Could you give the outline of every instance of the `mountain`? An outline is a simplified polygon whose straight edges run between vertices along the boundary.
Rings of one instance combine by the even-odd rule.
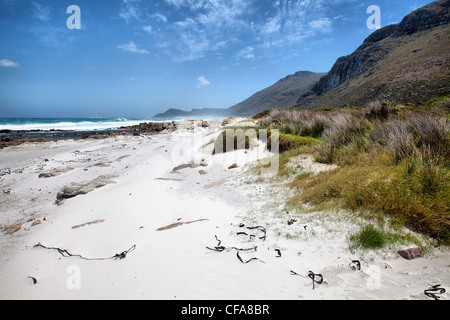
[[[228,109],[230,115],[237,116],[250,116],[269,109],[285,109],[293,106],[296,102],[299,96],[311,89],[311,88],[325,73],[315,73],[307,71],[301,71],[291,75],[290,75],[280,80],[273,85],[263,90],[256,93],[247,99]]]
[[[301,71],[280,80],[273,85],[256,93],[247,99],[228,109],[195,109],[191,111],[185,111],[177,109],[170,109],[165,112],[154,116],[157,118],[190,117],[213,116],[225,117],[232,116],[251,116],[268,109],[280,108],[280,109],[292,107],[296,102],[299,96],[309,90],[325,73],[315,73],[307,71]]]
[[[266,110],[293,108],[307,109],[318,108],[338,108],[346,106],[363,106],[375,100],[388,100],[394,103],[422,103],[432,98],[450,94],[450,26],[450,0],[440,0],[431,3],[409,14],[398,24],[387,26],[372,33],[352,54],[339,58],[328,73],[317,73],[301,71],[280,80],[276,83],[228,109],[199,109],[189,112],[173,109],[157,116],[169,118],[171,117],[206,116],[213,114],[224,117],[231,116],[250,116]]]
[[[450,40],[449,15],[450,0],[439,0],[431,3],[409,14],[398,24],[388,26],[372,33],[357,50],[350,55],[338,59],[328,74],[320,79],[310,90],[299,97],[294,107],[305,109],[321,107],[336,108],[348,105],[355,105],[362,106],[373,100],[383,99],[398,103],[420,103],[437,96],[443,96],[450,93],[450,75],[449,71],[450,57]]]
[[[154,118],[169,118],[171,119],[176,118],[180,118],[199,117],[197,116],[204,117],[220,117],[218,118],[228,117],[229,115],[228,109],[218,109],[210,108],[198,109],[194,109],[191,111],[186,111],[178,109],[171,108],[165,112],[155,115]]]

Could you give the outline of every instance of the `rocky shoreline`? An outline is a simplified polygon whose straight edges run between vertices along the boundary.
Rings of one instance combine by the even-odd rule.
[[[90,139],[102,139],[114,136],[123,135],[132,135],[137,136],[143,134],[155,134],[165,132],[172,132],[176,130],[177,124],[173,121],[169,122],[158,123],[154,122],[142,123],[138,125],[132,126],[121,127],[117,129],[93,130],[86,131],[64,130],[7,130],[9,129],[0,130],[0,149],[11,146],[16,146],[25,143],[35,143],[51,141]]]

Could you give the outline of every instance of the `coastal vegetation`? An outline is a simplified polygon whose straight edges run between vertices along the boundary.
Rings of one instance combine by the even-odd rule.
[[[440,244],[450,244],[450,125],[449,118],[450,100],[447,96],[432,99],[421,105],[398,105],[385,101],[374,102],[365,107],[349,107],[340,109],[300,110],[275,110],[259,116],[258,129],[278,129],[280,133],[280,166],[279,175],[289,176],[289,186],[294,192],[292,203],[305,203],[318,208],[334,208],[339,207],[380,219],[388,218],[396,226],[401,225],[430,237]],[[285,170],[287,163],[297,155],[311,154],[316,162],[336,165],[338,169],[312,174],[307,174],[291,170]],[[375,230],[366,230],[362,233],[376,234]]]

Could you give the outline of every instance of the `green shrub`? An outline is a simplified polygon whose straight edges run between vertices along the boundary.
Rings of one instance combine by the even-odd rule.
[[[387,241],[385,235],[382,231],[378,230],[372,225],[367,225],[357,234],[352,236],[351,241],[356,245],[368,249],[375,249],[384,247]]]
[[[425,103],[425,106],[428,107],[439,106],[443,105],[448,106],[450,103],[450,95],[445,95],[447,96],[436,97],[429,100]]]
[[[306,146],[311,146],[316,145],[321,143],[321,140],[316,138],[299,136],[281,133],[279,133],[279,141],[278,145],[279,149],[279,153],[283,153],[290,150],[300,148]],[[268,149],[271,150],[277,150],[272,148],[272,142],[271,135],[269,135],[268,140]],[[275,144],[273,147],[277,147]]]

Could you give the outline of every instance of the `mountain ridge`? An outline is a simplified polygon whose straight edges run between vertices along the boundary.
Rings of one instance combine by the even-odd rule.
[[[188,111],[172,108],[163,113],[156,115],[155,118],[185,117],[204,116],[251,116],[267,109],[271,109],[274,105],[278,108],[288,108],[296,102],[299,95],[308,91],[325,73],[316,73],[309,71],[299,71],[281,79],[274,84],[258,92],[241,102],[227,109],[215,109],[211,108],[195,109]]]
[[[171,108],[166,111],[158,114],[153,117],[156,118],[183,118],[196,116],[219,117],[228,117],[229,115],[228,109],[211,108],[195,109],[190,110],[192,111],[187,111],[175,108]]]
[[[230,114],[236,116],[248,116],[256,114],[267,109],[271,109],[275,106],[281,109],[290,107],[296,101],[298,96],[309,90],[325,73],[316,73],[309,71],[299,71],[279,80],[273,85],[254,94],[245,100],[229,108]]]
[[[397,104],[422,103],[432,98],[450,94],[450,74],[449,70],[450,60],[450,0],[438,0],[420,8],[405,16],[400,23],[387,26],[375,31],[367,37],[361,45],[351,54],[338,58],[328,73],[315,73],[308,71],[300,71],[281,79],[273,85],[254,94],[245,100],[227,109],[215,109],[218,115],[227,116],[251,116],[266,110],[297,108],[302,109],[325,108],[338,108],[346,106],[363,106],[375,100],[388,100]],[[172,109],[166,115],[182,113],[186,116],[202,116],[201,112],[212,113],[214,109],[201,109],[186,111]]]
[[[295,108],[308,109],[315,107],[341,107],[347,105],[363,105],[368,103],[373,96],[378,94],[378,98],[390,99],[397,103],[420,102],[441,95],[449,94],[449,90],[436,90],[440,81],[449,81],[449,76],[439,77],[448,70],[450,46],[448,25],[450,18],[449,12],[450,0],[440,0],[431,3],[414,11],[403,18],[399,24],[390,25],[373,32],[352,54],[338,58],[328,74],[319,80],[309,91],[298,98]],[[430,63],[423,68],[419,67],[433,60],[432,64],[440,64],[439,68],[433,68],[433,73],[428,78],[423,75],[431,73],[422,69],[429,69]],[[416,97],[412,97],[408,90],[417,90],[421,91]],[[412,74],[416,75],[417,84],[407,83],[412,78]],[[399,86],[400,76],[405,76],[405,83]],[[374,77],[382,71],[390,76]],[[409,57],[411,64],[402,63]],[[423,90],[424,85],[429,90]]]

